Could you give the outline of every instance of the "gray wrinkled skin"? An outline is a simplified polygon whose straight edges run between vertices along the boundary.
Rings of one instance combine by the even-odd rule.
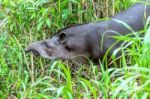
[[[45,58],[52,59],[61,59],[65,60],[68,59],[72,60],[76,57],[81,60],[86,57],[85,56],[89,57],[93,59],[102,59],[108,48],[117,40],[111,37],[119,34],[114,33],[114,31],[118,33],[120,34],[118,35],[125,35],[132,32],[133,31],[138,31],[143,29],[147,18],[150,14],[150,7],[143,4],[137,3],[128,9],[112,17],[110,20],[104,21],[95,22],[67,27],[59,31],[50,39],[48,39],[36,42],[28,46],[26,49],[27,52],[33,52],[34,54],[38,54],[43,57]],[[119,42],[113,46],[108,55],[109,57],[113,52],[113,51],[119,47],[121,43],[121,41]],[[120,22],[124,22],[129,25],[132,30],[129,29]],[[118,21],[115,20],[120,20]]]

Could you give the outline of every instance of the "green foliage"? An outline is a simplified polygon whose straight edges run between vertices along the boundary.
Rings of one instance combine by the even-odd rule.
[[[133,4],[136,0],[72,0],[0,0],[0,67],[0,98],[15,97],[19,99],[26,98],[53,98],[72,99],[77,98],[81,99],[85,98],[92,99],[105,98],[103,99],[114,98],[133,98],[146,99],[150,97],[150,72],[149,68],[150,62],[150,46],[149,42],[150,30],[148,27],[150,18],[148,20],[144,30],[136,33],[135,37],[123,36],[116,36],[117,39],[124,41],[121,47],[116,50],[112,56],[112,62],[115,66],[120,68],[113,67],[108,69],[104,69],[109,63],[104,59],[105,64],[101,62],[100,66],[96,66],[92,64],[89,66],[84,65],[77,68],[79,69],[73,71],[72,67],[66,62],[56,61],[51,61],[30,55],[26,55],[24,48],[31,42],[38,39],[44,39],[49,37],[59,29],[71,24],[87,22],[102,20],[119,12],[127,8]],[[122,51],[122,56],[119,60],[121,61],[120,64],[115,64],[116,60],[115,56],[118,50]],[[123,25],[132,30],[126,23],[118,21]],[[142,37],[139,35],[143,35],[143,32],[146,33],[145,37]],[[126,47],[131,45],[131,48]]]

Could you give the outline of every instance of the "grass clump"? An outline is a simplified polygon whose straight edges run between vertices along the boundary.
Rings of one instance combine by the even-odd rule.
[[[59,61],[52,61],[46,60],[25,54],[24,49],[28,44],[30,42],[41,39],[49,38],[54,32],[63,27],[71,24],[102,20],[102,18],[106,18],[115,14],[127,8],[132,5],[136,1],[132,0],[115,0],[115,2],[112,0],[103,0],[91,1],[81,0],[83,1],[75,0],[13,0],[0,0],[0,20],[1,18],[0,27],[0,98],[16,97],[17,98],[55,98],[70,99],[77,98],[81,99],[86,98],[93,99],[102,98],[106,99],[111,98],[139,98],[146,99],[150,97],[150,71],[149,67],[150,61],[149,62],[150,57],[149,38],[150,29],[148,28],[149,20],[148,20],[144,30],[143,31],[139,31],[135,37],[123,36],[115,37],[124,41],[120,49],[123,53],[120,59],[120,68],[110,68],[105,70],[106,65],[100,64],[101,71],[98,70],[98,66],[92,64],[89,66],[80,66],[76,71],[72,71],[72,70],[69,64]],[[140,36],[143,32],[147,34],[143,37]],[[131,45],[131,48],[127,48],[128,45]]]

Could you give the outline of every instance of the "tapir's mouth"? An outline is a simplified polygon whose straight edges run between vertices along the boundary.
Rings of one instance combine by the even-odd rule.
[[[34,50],[31,51],[34,55],[39,56],[40,55],[38,51]]]
[[[35,56],[39,56],[40,54],[37,50],[33,49],[28,49],[30,50],[26,49],[25,52],[28,53],[30,52],[34,54]]]

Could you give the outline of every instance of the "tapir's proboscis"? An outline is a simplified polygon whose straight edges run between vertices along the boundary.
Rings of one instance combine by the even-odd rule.
[[[82,60],[84,56],[97,60],[101,59],[105,56],[104,55],[110,46],[114,45],[109,52],[108,55],[109,57],[113,53],[115,49],[119,48],[122,42],[120,40],[118,43],[114,44],[117,40],[112,36],[121,35],[126,35],[130,33],[134,35],[137,31],[143,30],[145,25],[146,21],[150,15],[150,6],[145,3],[136,3],[131,7],[124,11],[116,15],[111,17],[109,20],[105,20],[97,22],[93,22],[84,24],[75,25],[68,27],[62,29],[57,32],[52,38],[40,41],[38,41],[29,45],[26,49],[27,52],[33,52],[33,54],[39,55],[45,58],[52,59],[56,59],[71,60],[78,59]],[[123,23],[127,24],[130,28],[129,28],[125,25]]]

